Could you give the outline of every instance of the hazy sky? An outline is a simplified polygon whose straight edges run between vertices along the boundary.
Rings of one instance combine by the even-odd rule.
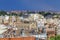
[[[0,10],[8,10],[6,11],[11,10],[51,10],[56,11],[60,11],[60,0],[0,0]]]

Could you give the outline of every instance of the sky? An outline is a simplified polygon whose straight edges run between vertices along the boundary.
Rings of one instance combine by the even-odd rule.
[[[60,11],[60,0],[0,0],[0,10],[8,10],[6,11],[11,10],[40,10],[38,11],[42,10],[43,12],[43,10],[48,11],[49,10],[56,11]]]

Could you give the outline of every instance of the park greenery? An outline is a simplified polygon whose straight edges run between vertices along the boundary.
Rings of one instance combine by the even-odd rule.
[[[60,40],[60,35],[56,35],[55,37],[51,37],[50,40]]]

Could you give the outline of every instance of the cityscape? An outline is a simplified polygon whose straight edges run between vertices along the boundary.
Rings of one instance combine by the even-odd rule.
[[[0,11],[0,36],[1,40],[2,40],[3,37],[4,40],[59,40],[60,38],[60,12],[56,12],[46,11],[48,12],[42,11],[7,11],[9,12],[4,11]],[[5,39],[5,38],[6,38],[7,39]],[[10,38],[11,38],[12,39],[10,39]]]

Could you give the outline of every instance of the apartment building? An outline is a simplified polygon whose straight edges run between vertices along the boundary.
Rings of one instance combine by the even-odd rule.
[[[20,38],[21,34],[20,36],[21,32],[21,29],[23,29],[25,34],[28,36],[30,36],[31,35],[31,31],[32,33],[33,34],[34,31],[36,33],[35,38],[37,34],[38,35],[37,33],[40,33],[41,35],[43,34],[44,38],[45,37],[47,37],[47,34],[49,38],[51,36],[55,36],[55,30],[56,32],[55,27],[56,26],[58,25],[55,24],[58,24],[56,19],[52,19],[52,18],[45,19],[44,16],[43,16],[39,14],[31,14],[30,16],[30,13],[28,17],[24,17],[20,16],[22,17],[18,16],[2,16],[4,17],[3,20],[1,15],[0,18],[0,23],[4,23],[4,25],[8,24],[9,25],[12,27],[15,27],[16,28],[15,32],[16,30],[16,37],[19,36]],[[58,26],[57,35],[58,34],[60,34],[59,32],[59,28],[60,26]],[[45,33],[43,33],[41,34],[41,32],[44,30]],[[38,27],[40,27],[40,29],[38,31]],[[43,36],[41,36],[41,37],[42,37]],[[33,32],[32,31],[33,30]],[[44,35],[45,35],[45,36],[44,36]]]
[[[3,20],[1,15],[0,18],[0,24],[3,23]]]
[[[58,21],[58,24],[56,28],[56,34],[59,35],[60,35],[60,18]]]
[[[50,18],[46,20],[46,24],[45,24],[47,35],[48,40],[50,40],[50,37],[55,37],[56,35],[56,28],[57,26],[55,22],[58,21],[52,18]]]

